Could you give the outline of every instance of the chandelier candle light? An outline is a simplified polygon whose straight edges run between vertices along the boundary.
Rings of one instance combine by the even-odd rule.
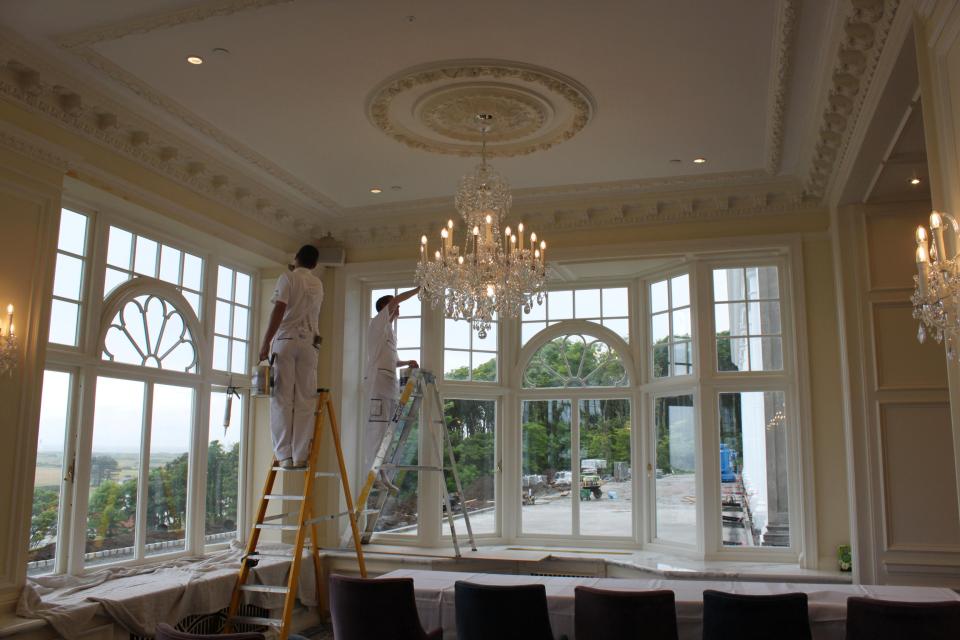
[[[960,337],[960,260],[957,253],[960,248],[960,223],[951,215],[935,211],[930,214],[929,223],[930,232],[923,226],[918,226],[915,232],[916,250],[915,255],[918,272],[914,279],[916,287],[911,299],[913,306],[913,317],[920,321],[917,337],[919,342],[924,342],[929,331],[938,343],[946,341],[947,358],[952,362],[956,357],[957,341]]]
[[[534,302],[542,304],[544,296],[546,242],[531,232],[527,241],[523,222],[518,223],[515,231],[509,226],[502,228],[512,202],[508,182],[486,162],[486,133],[491,129],[492,115],[479,113],[476,118],[481,135],[481,162],[472,173],[462,177],[455,196],[455,205],[464,222],[464,232],[460,244],[453,242],[456,230],[452,218],[440,231],[440,248],[430,254],[430,243],[426,235],[421,237],[420,257],[415,274],[416,283],[421,287],[420,298],[430,300],[434,309],[443,304],[446,317],[469,321],[480,339],[484,339],[497,316],[517,317],[521,310],[529,314]]]

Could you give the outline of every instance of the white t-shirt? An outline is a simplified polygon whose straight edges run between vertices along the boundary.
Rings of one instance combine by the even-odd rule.
[[[380,395],[378,387],[389,384],[395,388],[397,384],[396,368],[399,357],[397,351],[397,341],[390,315],[389,305],[385,305],[383,309],[370,321],[366,336],[366,344],[368,349],[366,366],[364,372],[364,378],[365,384],[368,388],[368,393],[372,392],[376,395]],[[389,377],[389,383],[384,379]]]
[[[318,321],[324,295],[323,283],[309,269],[298,267],[292,271],[284,273],[279,278],[271,300],[272,303],[281,302],[286,304],[284,315],[276,334],[276,338],[312,337],[319,334]]]

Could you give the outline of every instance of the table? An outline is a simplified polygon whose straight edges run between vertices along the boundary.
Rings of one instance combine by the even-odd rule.
[[[651,579],[617,579],[489,574],[461,572],[445,572],[401,569],[385,574],[381,578],[413,578],[419,615],[425,630],[442,627],[444,640],[456,639],[454,599],[454,583],[459,580],[491,585],[544,584],[546,589],[550,620],[555,638],[565,637],[574,640],[574,590],[578,585],[619,590],[640,590],[667,589],[675,592],[679,635],[680,640],[700,640],[702,636],[702,594],[705,588],[743,594],[774,594],[792,592],[807,593],[809,616],[814,640],[843,640],[845,633],[846,599],[854,595],[881,599],[918,602],[931,601],[960,600],[960,595],[946,588],[855,585]]]

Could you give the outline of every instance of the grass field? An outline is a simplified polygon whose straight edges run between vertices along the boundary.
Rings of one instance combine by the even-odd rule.
[[[49,452],[39,452],[37,456],[37,464],[35,474],[35,487],[59,487],[62,471],[62,454]],[[140,457],[138,453],[114,453],[96,452],[95,455],[110,456],[118,462],[118,472],[115,479],[121,482],[138,476]],[[182,455],[177,453],[153,452],[151,456],[151,468],[160,467]]]

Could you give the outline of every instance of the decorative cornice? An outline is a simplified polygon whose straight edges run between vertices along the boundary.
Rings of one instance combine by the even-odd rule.
[[[64,173],[68,171],[78,158],[72,155],[63,153],[61,149],[31,134],[22,131],[5,122],[0,122],[0,146],[19,154],[39,163],[46,165]]]
[[[768,101],[766,152],[766,169],[769,174],[776,175],[780,170],[784,133],[784,124],[792,66],[792,52],[799,12],[797,0],[779,0],[775,24],[770,86],[771,94]]]
[[[873,77],[901,0],[843,0],[846,4],[842,35],[823,101],[825,105],[821,118],[818,135],[809,164],[805,187],[807,193],[819,199],[823,199],[834,176],[834,170],[848,151],[851,134],[862,109],[863,101]]]
[[[294,0],[212,0],[188,8],[139,17],[96,27],[60,37],[58,41],[61,46],[68,48],[92,45],[102,41],[115,40],[133,34],[145,34],[154,30],[202,21],[212,17],[220,17],[251,9],[257,9],[268,6],[292,2]]]
[[[289,235],[322,234],[318,212],[280,194],[193,145],[163,129],[151,121],[116,103],[99,92],[80,83],[45,60],[43,55],[22,43],[14,35],[4,30],[0,39],[0,96],[31,112],[38,114],[87,139],[110,148],[121,155],[258,222]]]
[[[823,210],[819,200],[805,197],[794,180],[779,179],[763,182],[737,189],[709,189],[676,191],[665,193],[651,193],[632,198],[611,197],[589,201],[555,203],[529,202],[515,206],[511,218],[523,220],[526,224],[547,234],[554,231],[572,231],[602,227],[635,227],[747,217],[808,213]],[[419,206],[414,203],[404,209],[402,214],[396,212],[380,217],[364,217],[361,224],[338,225],[335,230],[336,236],[344,238],[348,247],[373,247],[403,244],[414,246],[421,235],[437,232],[439,210]],[[442,211],[446,214],[452,211],[452,203],[448,198]]]

